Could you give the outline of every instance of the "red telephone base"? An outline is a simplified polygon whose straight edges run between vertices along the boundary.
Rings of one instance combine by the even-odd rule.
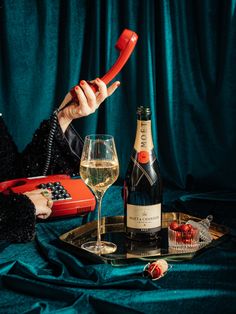
[[[0,183],[0,192],[7,193],[13,192],[16,193],[23,193],[27,191],[30,191],[41,188],[42,184],[46,185],[51,183],[51,186],[42,187],[52,190],[53,198],[53,202],[52,213],[50,217],[54,218],[59,217],[83,215],[94,210],[96,203],[94,196],[90,190],[81,179],[73,179],[66,175],[50,175],[50,176],[27,178],[23,178],[7,181]],[[55,193],[53,190],[55,185]]]

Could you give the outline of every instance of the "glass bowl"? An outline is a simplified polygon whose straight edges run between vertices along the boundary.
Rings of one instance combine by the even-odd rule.
[[[191,228],[191,230],[184,231],[178,230],[172,230],[169,226],[168,228],[168,240],[169,252],[171,253],[178,252],[185,253],[197,251],[199,248],[199,229],[195,228]]]

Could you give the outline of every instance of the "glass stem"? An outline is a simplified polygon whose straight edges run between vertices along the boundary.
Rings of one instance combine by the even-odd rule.
[[[101,246],[101,206],[103,195],[102,193],[97,193],[97,210],[98,214],[97,219],[97,247],[100,248]]]

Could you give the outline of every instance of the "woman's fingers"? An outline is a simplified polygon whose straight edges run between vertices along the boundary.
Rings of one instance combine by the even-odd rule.
[[[113,84],[109,86],[107,90],[108,96],[111,96],[116,90],[120,85],[120,82],[118,81],[114,82]]]
[[[52,210],[50,209],[46,209],[48,210],[43,213],[38,214],[37,217],[38,218],[43,219],[47,219],[51,214]]]
[[[35,190],[23,193],[31,200],[35,207],[35,213],[36,217],[43,219],[45,219],[49,217],[52,211],[51,209],[53,205],[53,202],[51,198],[52,197],[51,192],[52,191],[46,190],[39,189]]]
[[[98,108],[101,103],[108,97],[111,96],[120,85],[120,82],[118,81],[114,82],[111,86],[107,87],[107,85],[99,78],[89,82],[95,84],[98,86],[98,92],[96,93],[97,107]]]
[[[97,101],[97,105],[99,106],[108,96],[107,86],[106,85],[101,79],[97,78],[94,82],[98,87],[98,91],[96,99]]]
[[[78,101],[73,103],[69,106],[65,108],[62,112],[58,114],[58,119],[63,131],[73,119],[83,117],[95,112],[99,107],[102,102],[109,96],[111,96],[120,85],[119,81],[114,82],[111,86],[107,88],[106,84],[100,79],[98,78],[88,83],[84,80],[81,80],[79,85],[75,86],[74,89],[76,93]],[[71,98],[70,92],[68,93],[63,102],[60,108],[63,108],[63,104]],[[98,91],[94,93],[93,89],[91,88],[90,84],[96,84],[98,88]]]
[[[106,93],[106,95],[104,99],[104,94],[100,93],[97,96],[97,101],[100,105],[107,97],[111,96],[120,85],[120,83],[121,82],[117,81],[116,82],[112,84],[112,85],[107,88],[107,87],[104,82],[103,84],[105,85]]]
[[[96,96],[92,89],[86,81],[82,80],[80,83],[80,87],[82,90],[84,94],[85,98],[85,100],[83,99],[84,100],[82,104],[78,96],[78,98],[80,102],[81,105],[84,106],[87,104],[92,110],[95,109],[96,109],[96,105],[97,101],[96,100]]]

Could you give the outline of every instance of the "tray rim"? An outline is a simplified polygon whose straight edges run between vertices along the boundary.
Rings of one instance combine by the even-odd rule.
[[[142,257],[137,256],[129,258],[111,258],[110,256],[102,255],[98,255],[91,253],[72,243],[67,241],[66,238],[70,235],[81,230],[86,229],[88,234],[91,230],[96,231],[97,221],[93,220],[68,231],[59,236],[59,239],[63,245],[71,251],[77,254],[81,257],[88,258],[90,261],[98,263],[108,263],[114,266],[120,266],[131,262],[146,261],[151,261],[156,260],[158,256]],[[212,222],[210,228],[213,239],[211,243],[199,249],[194,252],[181,253],[161,255],[159,257],[168,260],[177,261],[188,260],[193,258],[201,252],[211,247],[216,246],[219,241],[228,234],[230,229],[223,225]],[[172,215],[171,220],[174,216],[176,219],[181,219],[182,222],[192,219],[198,221],[204,218],[191,215],[190,214],[178,211],[179,212],[162,212],[162,228],[168,228],[168,221],[165,217]],[[120,215],[116,216],[103,216],[101,226],[102,224],[102,234],[105,234],[103,227],[108,226],[114,224],[114,220],[118,220],[118,224],[117,222],[116,225],[124,225],[124,216]],[[82,233],[81,236],[84,234],[86,233]],[[218,233],[218,236],[215,234]]]

